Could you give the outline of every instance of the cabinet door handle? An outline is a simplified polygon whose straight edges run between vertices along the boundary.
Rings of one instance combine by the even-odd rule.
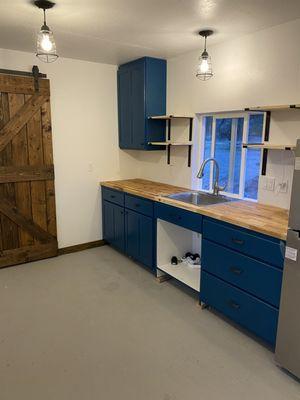
[[[230,272],[234,273],[236,275],[241,275],[243,272],[243,270],[237,267],[233,267],[235,266],[231,267],[230,268]]]
[[[240,239],[232,238],[232,242],[235,244],[242,245],[244,245],[244,240]]]
[[[137,203],[135,205],[136,208],[140,207],[140,205],[141,204]]]
[[[114,199],[116,196],[114,195],[110,195],[110,198]]]
[[[239,310],[241,308],[240,304],[239,304],[233,300],[230,300],[229,302],[229,306],[234,309],[237,310]]]

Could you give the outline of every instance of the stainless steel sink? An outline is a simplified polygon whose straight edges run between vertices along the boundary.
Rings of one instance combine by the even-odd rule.
[[[165,197],[191,204],[198,205],[210,205],[222,203],[235,201],[238,200],[238,199],[220,195],[209,194],[209,193],[197,191],[189,191],[187,192],[177,193],[165,196]]]

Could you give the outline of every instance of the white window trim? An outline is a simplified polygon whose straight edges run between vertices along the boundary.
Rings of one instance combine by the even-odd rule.
[[[205,118],[210,116],[213,117],[212,126],[212,137],[211,152],[210,157],[214,158],[215,154],[216,126],[216,120],[219,119],[229,118],[231,119],[244,118],[242,143],[247,143],[248,139],[249,121],[250,115],[255,114],[250,111],[248,112],[242,112],[214,113],[205,114],[199,115],[200,138],[199,142],[200,148],[200,157],[198,165],[198,170],[201,164],[204,160],[205,142]],[[242,199],[246,199],[248,201],[257,202],[258,200],[244,197],[245,184],[246,166],[246,157],[247,149],[242,147],[241,158],[239,193],[237,194],[232,193],[225,191],[221,191],[220,194],[234,198]],[[209,190],[202,188],[203,180],[198,179],[196,183],[197,189],[202,191],[211,193],[213,185],[213,168],[210,168],[210,188]],[[265,129],[266,119],[266,113],[262,112],[255,112],[255,113],[264,115],[263,127],[262,132],[262,141],[263,141]],[[236,133],[234,125],[237,125],[232,123],[232,129],[231,133],[232,137]],[[262,151],[261,153],[261,158],[260,165],[262,161]]]

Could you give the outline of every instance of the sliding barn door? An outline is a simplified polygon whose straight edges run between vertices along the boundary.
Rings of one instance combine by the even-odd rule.
[[[31,77],[0,74],[0,268],[7,266],[50,257],[57,255],[56,213],[55,208],[54,173],[53,163],[49,80],[43,78],[36,81]]]

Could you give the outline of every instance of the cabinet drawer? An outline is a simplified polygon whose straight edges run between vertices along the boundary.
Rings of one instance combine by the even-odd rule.
[[[127,194],[125,194],[125,207],[137,212],[144,214],[148,216],[153,217],[153,203],[151,200],[143,199],[143,198]]]
[[[104,187],[102,187],[102,193],[103,199],[119,205],[124,206],[124,193],[120,191],[115,190]]]
[[[221,244],[245,254],[271,264],[281,268],[283,268],[284,256],[284,242],[274,238],[256,233],[245,229],[236,227],[232,225],[218,222],[205,218],[203,224],[203,236],[207,239]]]
[[[155,203],[155,217],[172,223],[183,227],[193,231],[201,233],[202,231],[202,215],[162,203]]]
[[[282,279],[282,271],[279,269],[267,264],[236,252],[214,243],[207,240],[202,240],[202,254],[201,265],[204,270],[246,291],[279,308]]]
[[[278,320],[278,311],[277,309],[236,288],[230,285],[202,270],[201,275],[201,285],[200,300],[211,306],[224,314],[236,322],[254,333],[274,346],[276,339],[277,326]]]

